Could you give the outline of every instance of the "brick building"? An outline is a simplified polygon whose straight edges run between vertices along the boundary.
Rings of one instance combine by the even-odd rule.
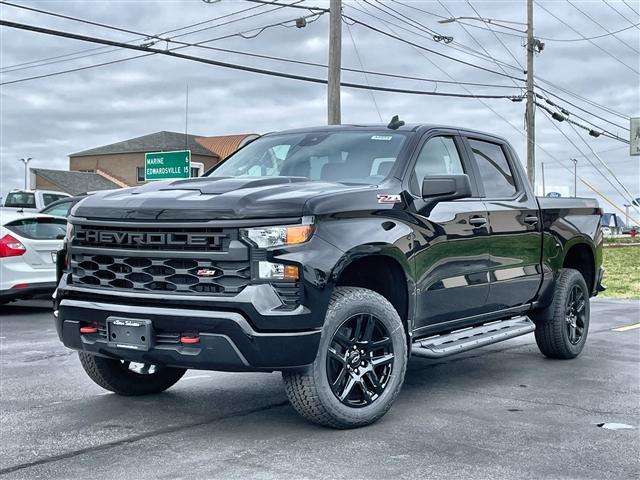
[[[203,137],[174,132],[163,131],[75,153],[69,155],[69,169],[73,171],[97,173],[128,186],[133,186],[144,183],[144,165],[145,153],[164,151],[191,150],[192,176],[197,176],[202,174],[249,141],[258,136],[253,134],[207,137]]]
[[[35,168],[31,168],[31,188],[62,191],[75,195],[83,192],[134,186],[144,183],[144,169],[145,153],[191,149],[192,176],[199,176],[248,142],[259,136],[255,134],[248,134],[204,137],[174,132],[163,131],[75,153],[69,155],[69,171]]]

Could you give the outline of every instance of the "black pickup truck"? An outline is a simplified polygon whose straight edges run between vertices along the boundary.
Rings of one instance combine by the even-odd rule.
[[[536,198],[512,147],[504,139],[475,131],[432,125],[404,125],[397,120],[388,126],[339,126],[301,129],[265,135],[245,146],[201,178],[147,183],[141,186],[91,195],[72,209],[64,250],[59,254],[59,284],[54,297],[57,333],[67,347],[78,350],[83,368],[98,385],[121,395],[160,393],[178,381],[187,369],[282,372],[287,395],[298,412],[311,421],[340,429],[373,423],[387,412],[401,389],[409,356],[438,358],[534,332],[540,351],[549,358],[569,359],[581,354],[589,327],[589,299],[602,289],[602,239],[599,207],[594,199]]]

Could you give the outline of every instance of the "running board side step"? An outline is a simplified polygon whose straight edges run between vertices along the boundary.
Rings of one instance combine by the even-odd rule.
[[[535,325],[526,315],[514,318],[485,324],[456,331],[443,335],[433,336],[415,341],[412,345],[411,353],[417,356],[429,358],[440,358],[496,343],[530,333],[535,330]]]

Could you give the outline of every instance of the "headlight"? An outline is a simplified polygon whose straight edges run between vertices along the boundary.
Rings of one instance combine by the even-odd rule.
[[[253,228],[242,230],[243,235],[255,245],[260,248],[264,248],[288,245],[300,244],[306,242],[311,236],[313,232],[313,225],[309,224],[303,225],[285,226]]]
[[[299,279],[299,271],[298,266],[273,263],[266,261],[258,261],[258,274],[261,279],[270,280],[290,280],[295,281]]]
[[[73,236],[74,231],[74,227],[72,223],[68,222],[67,221],[66,227],[66,231],[64,239],[65,244],[66,243],[70,242]]]

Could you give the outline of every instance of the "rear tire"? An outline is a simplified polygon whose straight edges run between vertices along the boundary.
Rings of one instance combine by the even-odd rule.
[[[561,271],[556,283],[553,301],[548,307],[533,312],[531,318],[536,323],[535,338],[540,351],[547,357],[557,359],[571,359],[577,357],[584,347],[587,338],[590,317],[589,290],[583,277],[579,271],[567,268]]]
[[[153,365],[141,364],[141,368],[137,372],[131,368],[131,362],[97,356],[84,352],[79,352],[80,362],[85,371],[94,382],[105,389],[124,396],[135,396],[159,393],[171,387],[185,374],[186,370],[177,368],[163,367]]]
[[[334,292],[327,311],[318,353],[314,363],[304,369],[282,372],[287,395],[294,408],[307,420],[324,426],[343,429],[361,427],[375,422],[389,410],[397,396],[404,380],[407,362],[407,345],[404,327],[398,314],[391,304],[381,295],[368,289],[351,287],[337,287]]]

